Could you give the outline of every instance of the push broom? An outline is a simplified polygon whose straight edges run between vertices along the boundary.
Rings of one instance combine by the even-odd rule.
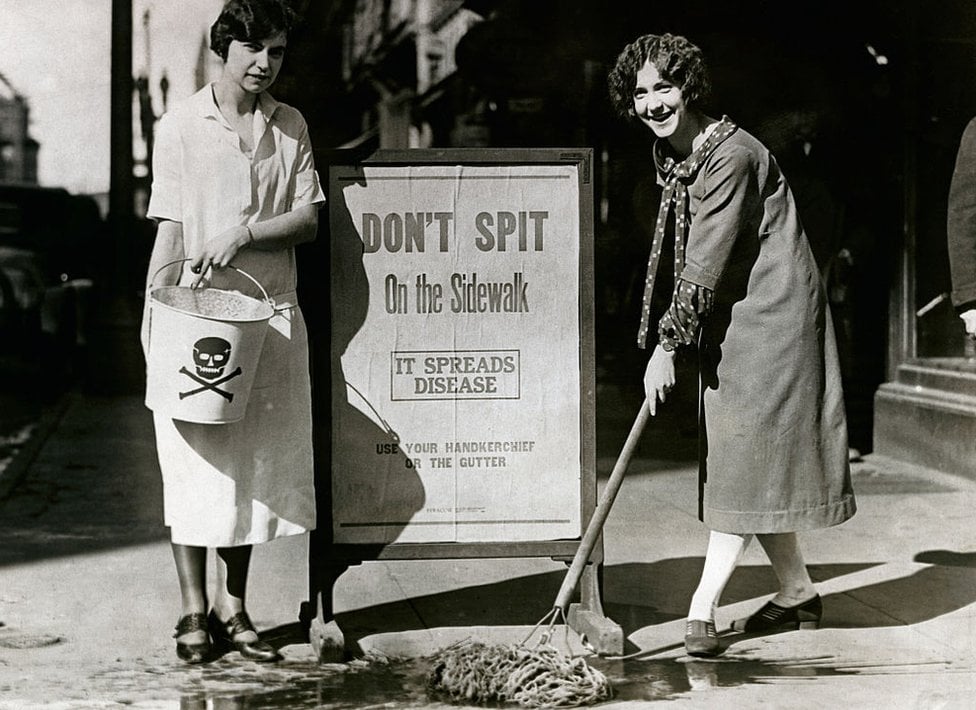
[[[573,707],[591,704],[612,698],[612,685],[603,673],[589,666],[582,657],[568,658],[549,643],[556,624],[561,620],[564,624],[570,602],[619,490],[631,458],[650,415],[648,403],[645,398],[595,508],[550,612],[539,621],[525,640],[516,645],[491,645],[475,642],[464,642],[448,648],[436,655],[427,677],[427,688],[432,694],[458,701],[481,703],[495,702],[516,703],[526,707]],[[535,633],[545,627],[535,647],[528,645]]]

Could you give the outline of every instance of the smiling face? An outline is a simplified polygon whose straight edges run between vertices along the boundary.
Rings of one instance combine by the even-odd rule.
[[[286,36],[283,32],[263,40],[230,41],[224,66],[224,78],[232,81],[246,92],[257,94],[267,89],[275,80],[280,70],[284,57],[286,45]]]
[[[633,97],[634,112],[639,120],[650,128],[658,138],[671,139],[671,142],[688,132],[690,121],[690,112],[681,89],[671,81],[661,76],[657,68],[650,62],[646,62],[636,75]]]

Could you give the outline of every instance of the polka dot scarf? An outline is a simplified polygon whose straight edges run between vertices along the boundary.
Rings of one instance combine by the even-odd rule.
[[[690,155],[679,163],[669,156],[659,168],[663,174],[664,186],[654,233],[648,265],[642,304],[641,321],[637,340],[639,349],[645,348],[650,319],[650,310],[654,284],[669,215],[673,205],[675,216],[674,274],[676,284],[684,266],[684,257],[688,223],[687,205],[688,195],[687,185],[716,147],[736,130],[736,125],[726,116],[719,122],[701,145]]]

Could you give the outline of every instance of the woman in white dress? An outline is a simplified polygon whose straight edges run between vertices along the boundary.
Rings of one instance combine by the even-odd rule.
[[[316,526],[312,460],[310,387],[305,323],[295,297],[296,277],[294,245],[315,239],[319,208],[325,200],[314,166],[306,122],[297,110],[274,100],[266,91],[277,77],[296,16],[283,0],[228,0],[211,29],[211,48],[224,62],[221,77],[168,112],[159,123],[153,157],[153,185],[147,214],[159,224],[149,267],[147,287],[175,284],[229,288],[260,297],[260,293],[239,274],[226,268],[230,263],[258,279],[276,303],[244,419],[230,424],[192,424],[154,413],[158,455],[164,486],[164,517],[170,532],[182,599],[182,612],[176,628],[177,656],[191,664],[212,659],[215,646],[232,647],[252,661],[273,661],[280,657],[275,648],[260,640],[244,606],[251,545],[279,537],[305,533]],[[216,548],[217,584],[210,608],[206,579],[208,548]],[[150,347],[150,324],[144,317],[143,349]],[[182,267],[164,265],[183,259]]]

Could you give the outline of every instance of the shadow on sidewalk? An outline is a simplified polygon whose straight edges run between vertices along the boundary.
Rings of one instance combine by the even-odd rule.
[[[533,626],[549,612],[563,579],[563,573],[555,571],[411,598],[339,613],[336,620],[344,632],[350,649],[355,651],[360,640],[371,635],[448,627],[501,626]],[[609,566],[604,569],[604,609],[608,617],[620,624],[626,636],[641,628],[683,618],[700,573],[703,559],[699,557],[669,559],[649,564],[635,563]],[[772,571],[766,567],[743,568],[735,574],[723,601],[728,604],[775,591],[776,583]],[[816,577],[821,580],[853,573],[874,566],[874,563],[816,566]]]
[[[74,393],[67,399],[63,412],[51,426],[53,433],[42,442],[43,448],[24,462],[16,484],[0,502],[0,567],[105,552],[125,547],[168,540],[169,535],[162,518],[162,485],[157,469],[150,415],[139,397],[98,396]]]
[[[564,576],[559,572],[550,572],[407,599],[340,613],[336,618],[346,635],[351,650],[355,651],[359,641],[369,635],[448,627],[503,626],[533,626],[549,611]],[[968,556],[966,566],[932,566],[905,577],[825,596],[824,628],[883,628],[917,624],[951,613],[976,601],[976,563]],[[644,627],[661,624],[683,618],[698,579],[703,561],[699,556],[662,560],[651,564],[633,563],[609,566],[604,569],[604,608],[607,616],[621,625],[626,637]],[[778,585],[769,566],[748,566],[737,569],[723,596],[722,605],[755,599],[773,595]],[[810,566],[811,575],[819,582],[855,573],[880,565],[874,562]]]
[[[846,596],[877,612],[871,615],[838,617],[831,616],[827,625],[840,628],[871,628],[919,624],[949,614],[976,602],[976,553],[953,553],[942,549],[918,553],[913,560],[933,565],[918,570],[907,576],[853,589],[840,595],[830,595],[825,600],[825,607],[831,597]]]
[[[918,624],[949,614],[976,602],[976,555],[968,556],[968,565],[936,565],[918,570],[906,576],[830,594],[824,596],[824,617],[821,628],[883,628]],[[738,568],[723,596],[723,605],[749,599],[771,597],[778,590],[778,584],[770,566]],[[877,566],[883,563],[840,564],[838,565],[809,565],[811,578],[817,583]],[[926,561],[933,553],[921,553],[914,558],[916,562]],[[958,554],[948,553],[954,561],[959,559]]]
[[[976,552],[956,552],[948,550],[929,550],[917,554],[914,559],[915,562],[952,567],[961,567],[976,568]]]

